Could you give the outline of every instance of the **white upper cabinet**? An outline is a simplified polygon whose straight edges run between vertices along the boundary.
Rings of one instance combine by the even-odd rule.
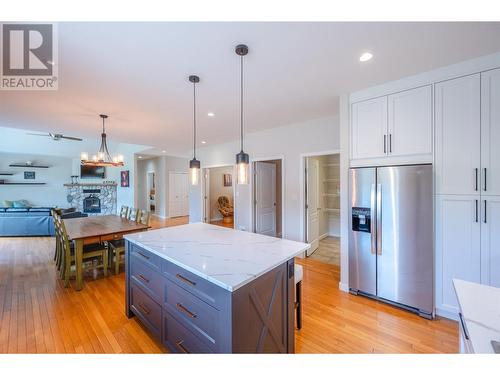
[[[481,194],[486,195],[500,195],[500,69],[495,69],[481,74],[481,136],[482,140],[481,145]]]
[[[437,194],[479,194],[481,178],[480,163],[481,149],[480,130],[480,93],[480,74],[476,74],[441,82],[435,85],[435,118],[436,124],[435,181]]]
[[[387,98],[385,96],[352,104],[351,145],[352,159],[361,159],[382,157],[386,155],[387,146],[386,142],[387,132]]]
[[[394,94],[388,96],[388,154],[392,156],[419,155],[432,155],[433,128],[432,123],[432,88],[430,85],[409,90]]]

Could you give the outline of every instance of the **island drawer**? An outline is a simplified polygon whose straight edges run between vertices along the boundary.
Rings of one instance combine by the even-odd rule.
[[[130,275],[133,280],[144,288],[157,302],[161,304],[162,296],[162,292],[165,281],[159,272],[152,268],[150,264],[142,261],[135,257],[131,257],[130,268]]]
[[[187,328],[170,314],[164,310],[163,315],[163,342],[172,350],[179,353],[210,353],[214,352],[209,347]]]
[[[148,264],[159,271],[161,268],[161,258],[147,250],[144,249],[134,244],[130,243],[130,250],[131,256],[136,258]]]
[[[162,265],[162,272],[169,279],[176,284],[212,306],[219,308],[223,305],[225,295],[230,294],[230,292],[192,273],[168,261],[164,261]]]
[[[131,300],[130,304],[132,310],[151,331],[158,337],[160,337],[161,329],[161,322],[162,310],[160,305],[156,303],[153,299],[146,294],[136,282],[132,280],[130,284],[131,291],[130,295]]]
[[[219,340],[220,320],[221,320],[220,313],[218,310],[167,279],[166,284],[165,292],[164,309],[168,310],[175,318],[184,324],[204,340],[206,344],[215,350]]]

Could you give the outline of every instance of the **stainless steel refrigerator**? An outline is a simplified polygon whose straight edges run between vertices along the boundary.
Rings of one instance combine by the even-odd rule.
[[[371,168],[350,168],[350,214],[349,263],[349,288],[352,294],[360,294],[388,302],[413,311],[426,318],[432,318],[434,309],[433,280],[434,259],[433,242],[433,196],[432,165],[395,166]]]

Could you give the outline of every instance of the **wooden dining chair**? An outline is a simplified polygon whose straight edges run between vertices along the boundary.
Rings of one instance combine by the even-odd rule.
[[[75,245],[69,240],[63,220],[61,220],[59,226],[60,236],[60,245],[62,249],[62,258],[60,270],[60,277],[64,282],[65,287],[69,286],[69,281],[71,274],[71,266],[75,264]],[[108,250],[103,244],[92,244],[83,246],[83,270],[102,268],[104,276],[107,276],[108,262]],[[94,265],[95,259],[101,262]]]
[[[55,245],[54,260],[56,264],[58,270],[60,269],[61,257],[61,251],[60,232],[59,227],[61,219],[57,212],[55,210],[51,210],[52,218],[53,218],[55,237]]]
[[[129,208],[130,207],[122,205],[121,207],[119,216],[123,218],[128,218]]]
[[[130,208],[128,213],[128,217],[127,218],[132,221],[138,222],[140,219],[140,209]]]

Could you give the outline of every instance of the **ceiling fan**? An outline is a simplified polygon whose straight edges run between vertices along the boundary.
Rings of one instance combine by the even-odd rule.
[[[77,141],[82,141],[83,139],[81,138],[66,136],[62,134],[54,133],[49,133],[51,132],[44,134],[38,133],[27,133],[28,135],[43,136],[51,137],[54,141],[59,141],[62,139],[72,140]]]

